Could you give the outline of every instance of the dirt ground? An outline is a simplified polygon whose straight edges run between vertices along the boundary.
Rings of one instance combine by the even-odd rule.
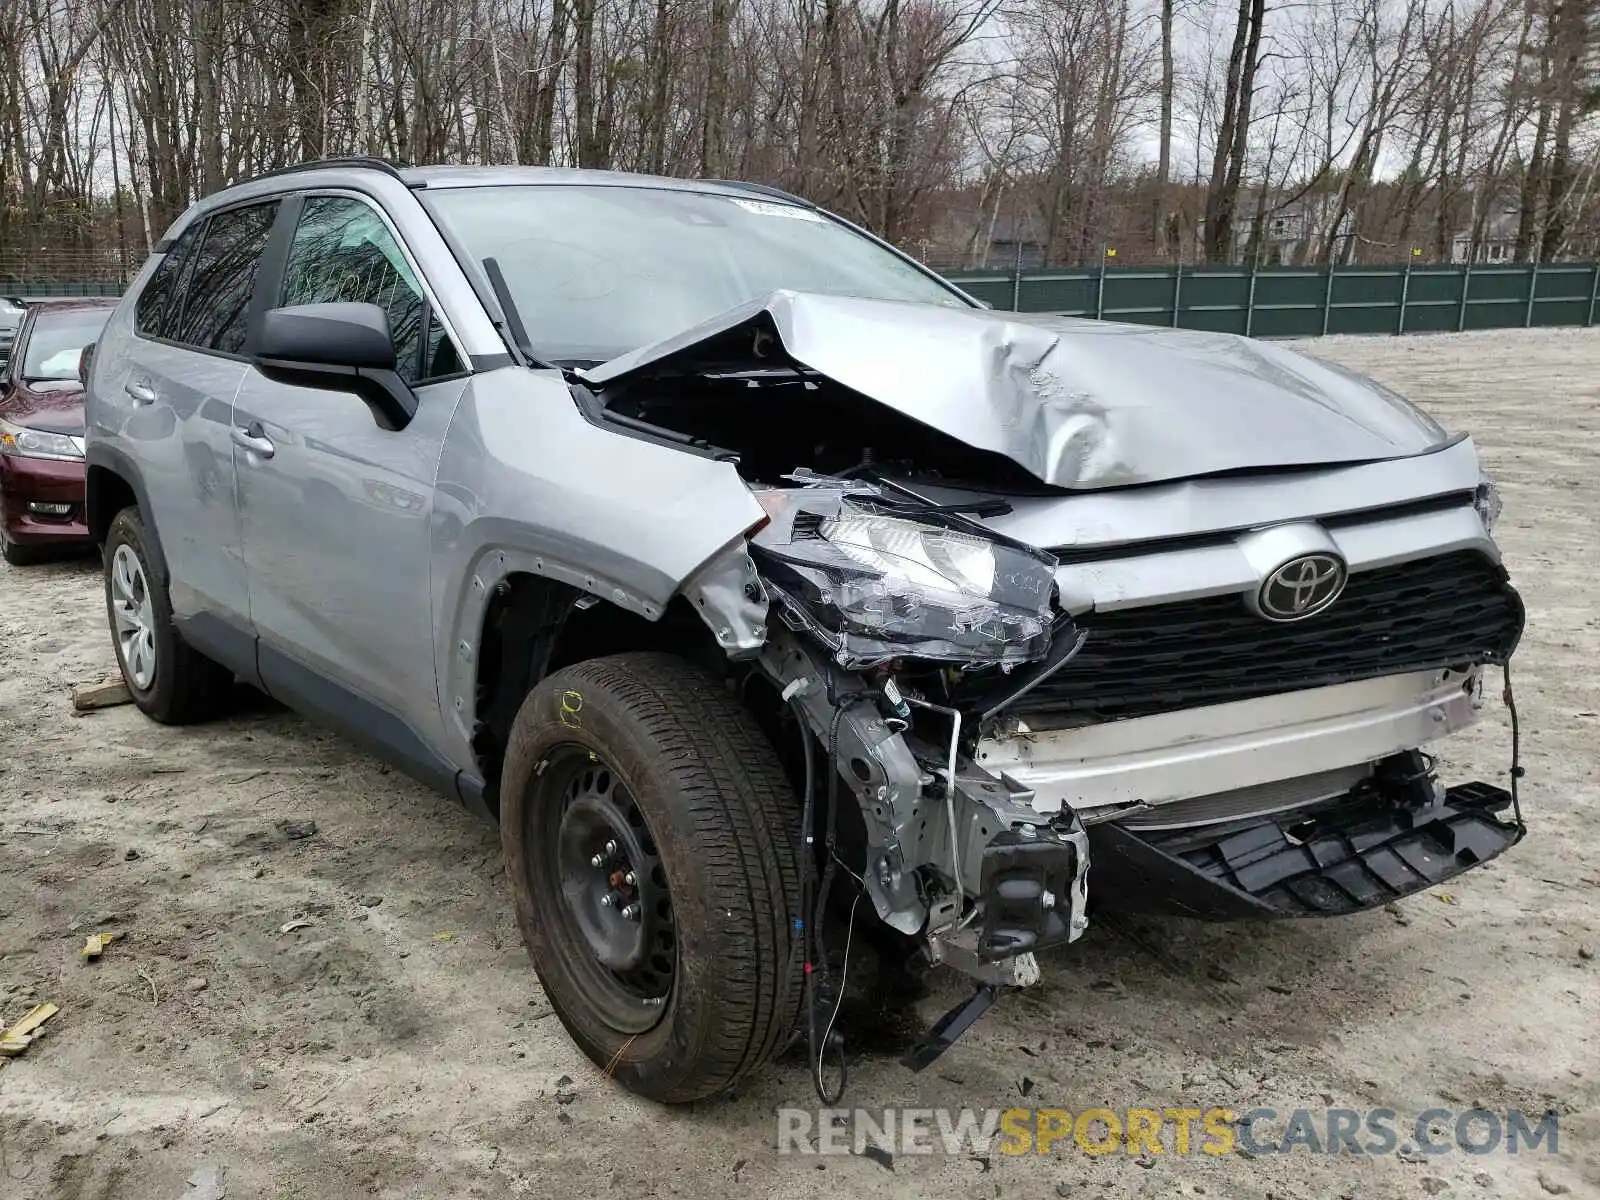
[[[1600,753],[1600,639],[1595,532],[1600,526],[1600,332],[1520,332],[1405,339],[1329,339],[1304,348],[1369,371],[1477,438],[1506,495],[1501,537],[1530,614],[1516,670],[1525,734],[1527,840],[1496,863],[1387,911],[1322,923],[1210,926],[1178,921],[1100,921],[1072,951],[1048,955],[1042,985],[1006,999],[932,1071],[913,1077],[895,1063],[904,1040],[887,1030],[851,1029],[851,1105],[1308,1107],[1552,1109],[1560,1115],[1560,1153],[1352,1156],[1090,1157],[1064,1143],[1045,1157],[779,1157],[775,1107],[815,1105],[802,1063],[782,1061],[734,1097],[676,1111],[627,1097],[580,1056],[546,1006],[514,927],[493,829],[267,702],[203,729],[158,728],[129,706],[74,717],[68,686],[115,673],[94,562],[0,571],[0,1019],[14,1020],[40,999],[61,1005],[45,1036],[0,1071],[0,1199],[167,1200],[212,1193],[185,1181],[205,1164],[225,1168],[228,1200],[570,1196],[1134,1197],[1209,1196],[1319,1200],[1424,1196],[1600,1196]],[[1496,704],[1488,722],[1445,752],[1448,776],[1504,780],[1510,738]],[[77,956],[86,932],[124,931],[95,965]],[[944,978],[920,1014],[935,1019],[965,988]],[[285,823],[310,821],[314,835],[291,838]]]

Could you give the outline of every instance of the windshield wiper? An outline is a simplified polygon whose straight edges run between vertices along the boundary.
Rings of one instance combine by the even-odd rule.
[[[529,342],[524,324],[512,298],[506,279],[496,257],[490,256],[482,259],[482,265],[504,316],[503,334],[508,337],[514,347],[529,364],[539,366],[552,365],[544,363],[534,352]]]

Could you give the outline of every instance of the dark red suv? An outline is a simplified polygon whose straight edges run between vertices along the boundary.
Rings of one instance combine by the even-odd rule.
[[[84,432],[82,368],[116,302],[114,298],[34,302],[28,307],[0,381],[0,550],[8,563],[21,564],[34,561],[53,550],[90,545],[90,534],[84,519]]]

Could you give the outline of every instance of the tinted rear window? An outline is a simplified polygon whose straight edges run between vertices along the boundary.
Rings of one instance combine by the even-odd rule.
[[[241,353],[246,339],[248,314],[255,278],[277,210],[276,201],[229,210],[211,217],[207,222],[185,282],[181,315],[169,336],[179,342],[228,353]]]

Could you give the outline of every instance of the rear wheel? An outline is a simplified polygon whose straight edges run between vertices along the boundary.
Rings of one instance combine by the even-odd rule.
[[[791,919],[798,895],[797,816],[792,790],[773,751],[747,712],[707,672],[670,655],[640,652],[584,662],[550,676],[529,693],[513,726],[502,782],[502,836],[522,934],[545,992],[559,1018],[583,1051],[631,1090],[662,1102],[687,1102],[720,1093],[773,1055],[795,1024],[801,992],[800,957]]]
[[[155,720],[170,724],[192,723],[216,714],[224,703],[232,683],[232,674],[189,646],[174,627],[167,588],[153,569],[138,508],[128,507],[113,519],[104,542],[104,565],[107,613],[122,677],[136,705]]]

